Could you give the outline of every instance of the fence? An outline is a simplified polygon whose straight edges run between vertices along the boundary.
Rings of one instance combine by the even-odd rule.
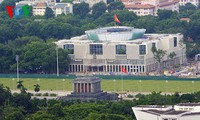
[[[185,81],[189,80],[200,81],[200,78],[180,78],[173,76],[139,76],[123,75],[124,76],[118,75],[94,75],[94,76],[104,79],[108,80],[112,80],[116,79],[116,80],[124,78],[122,79],[125,80],[185,80]],[[78,76],[72,75],[67,75],[61,74],[58,76],[55,74],[20,74],[19,78],[47,78],[49,79],[53,78],[60,79],[66,78],[64,79],[73,79],[77,77]],[[15,78],[17,77],[16,74],[0,74],[0,78]]]

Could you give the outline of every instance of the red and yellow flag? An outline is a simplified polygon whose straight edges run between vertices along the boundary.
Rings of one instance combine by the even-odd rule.
[[[114,21],[118,23],[121,23],[118,18],[116,14],[114,14]]]

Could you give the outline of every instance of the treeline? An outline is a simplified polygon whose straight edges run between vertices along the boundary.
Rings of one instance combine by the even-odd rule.
[[[62,119],[69,120],[136,120],[136,119],[132,110],[132,107],[139,105],[173,105],[184,102],[200,102],[200,92],[197,92],[189,94],[182,94],[176,93],[172,95],[163,95],[159,92],[152,92],[151,94],[147,95],[140,94],[136,95],[136,99],[132,101],[94,101],[82,102],[78,100],[74,101],[46,100],[48,99],[31,99],[31,94],[26,92],[18,93],[11,94],[10,88],[4,87],[1,83],[0,88],[0,119],[3,120],[60,120],[64,120]]]
[[[119,19],[124,26],[132,26],[138,28],[144,28],[147,30],[146,33],[184,33],[184,41],[187,45],[187,55],[189,58],[193,58],[195,54],[199,53],[200,49],[200,39],[200,10],[192,4],[187,4],[186,6],[180,7],[180,13],[174,12],[167,10],[158,10],[158,16],[145,16],[139,17],[134,13],[124,9],[124,5],[120,2],[112,2],[107,6],[102,2],[95,4],[91,9],[87,3],[75,4],[73,9],[74,14],[62,15],[55,17],[54,16],[52,12],[47,11],[44,16],[35,16],[20,18],[21,19],[14,18],[10,19],[4,7],[8,5],[13,5],[15,1],[11,0],[4,0],[0,6],[0,73],[9,73],[16,72],[16,65],[15,54],[20,56],[19,62],[19,66],[20,72],[27,73],[56,73],[56,55],[55,46],[54,42],[61,39],[68,39],[72,37],[84,34],[85,30],[108,26],[114,26],[115,24],[113,17],[114,14],[117,14]],[[59,49],[59,66],[62,73],[66,72],[69,61],[70,61],[66,50]],[[183,17],[191,18],[189,22],[179,20]]]

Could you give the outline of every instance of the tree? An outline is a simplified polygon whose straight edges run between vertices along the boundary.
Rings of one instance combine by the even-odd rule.
[[[21,56],[22,56],[21,59],[22,59],[20,62],[22,70],[27,72],[30,73],[42,73],[40,72],[47,73],[56,73],[56,48],[55,50],[56,45],[53,43],[47,43],[39,41],[35,41],[26,45]],[[66,50],[62,49],[58,49],[59,59],[59,69],[61,73],[67,72],[66,71],[67,66],[68,68],[69,62],[69,58]]]
[[[159,19],[162,20],[163,20],[175,17],[177,16],[177,13],[170,10],[158,10],[157,13]]]
[[[159,63],[158,67],[159,71],[159,73],[162,68],[162,60],[165,55],[166,55],[166,51],[165,51],[161,49],[158,49],[158,51],[154,45],[151,49],[152,52],[154,56],[154,59]]]
[[[80,16],[82,18],[86,17],[86,16],[89,12],[90,11],[89,6],[89,4],[84,2],[79,3],[81,4],[74,4],[73,9],[73,13]]]
[[[37,84],[33,86],[35,87],[34,90],[35,92],[39,92],[40,90],[40,86],[41,85]]]
[[[101,2],[94,4],[92,8],[92,16],[93,14],[94,18],[98,18],[99,17],[104,13],[105,13],[105,12],[107,8],[105,3],[104,2]]]
[[[169,60],[170,58],[170,64],[171,62],[173,67],[174,65],[174,58],[176,55],[176,53],[175,52],[171,52],[168,56]]]
[[[21,90],[23,87],[23,83],[22,85],[23,81],[22,80],[18,80],[20,81],[17,81],[17,88]]]
[[[46,19],[53,18],[55,16],[53,10],[51,8],[47,7],[45,11],[45,17]]]
[[[109,3],[109,4],[107,8],[109,12],[112,12],[114,10],[123,10],[125,6],[124,5],[121,1],[116,1]]]
[[[5,45],[1,44],[0,45],[0,67],[1,65],[0,69],[0,73],[9,73],[11,66],[14,62],[13,53],[12,49],[9,47]]]
[[[5,87],[1,84],[0,85],[0,106],[4,106],[2,105],[6,102],[9,102],[9,100],[12,96],[11,92],[9,88]]]

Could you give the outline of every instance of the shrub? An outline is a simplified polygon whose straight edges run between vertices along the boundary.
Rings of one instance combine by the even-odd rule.
[[[49,93],[44,93],[43,96],[49,96]]]
[[[57,96],[57,94],[53,93],[51,93],[50,96],[53,97]]]
[[[41,96],[43,94],[39,93],[36,93],[35,96]]]

